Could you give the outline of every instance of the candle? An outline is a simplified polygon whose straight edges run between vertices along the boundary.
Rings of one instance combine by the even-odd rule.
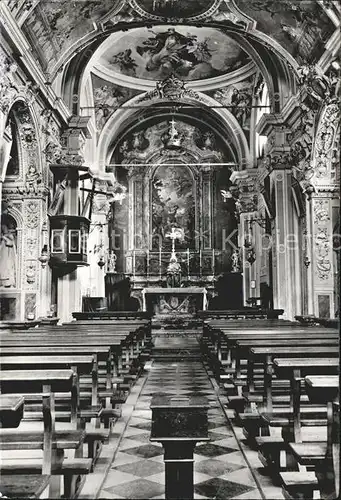
[[[147,249],[146,254],[146,258],[147,274],[147,280],[149,276],[149,249]]]
[[[132,258],[133,264],[133,276],[135,279],[135,250],[133,250],[133,260]]]
[[[190,270],[190,252],[188,247],[187,250],[187,264],[188,276],[189,278]]]

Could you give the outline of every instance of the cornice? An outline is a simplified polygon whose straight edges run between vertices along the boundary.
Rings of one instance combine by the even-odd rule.
[[[257,68],[253,62],[250,62],[241,69],[236,71],[219,76],[220,77],[209,78],[205,80],[191,81],[186,81],[186,87],[202,92],[214,90],[238,83],[253,75],[257,70]],[[150,80],[126,76],[121,73],[110,70],[105,66],[97,62],[91,67],[90,72],[106,81],[113,83],[117,85],[143,91],[149,91],[155,88],[155,80]]]
[[[306,108],[302,106],[303,104],[309,96],[306,89],[302,89],[300,93],[294,96],[291,96],[283,108],[281,113],[275,114],[270,114],[268,113],[263,115],[257,125],[256,128],[257,133],[261,135],[269,135],[271,131],[275,128],[281,127],[283,130],[288,127],[291,127],[299,118],[302,113],[306,111]]]

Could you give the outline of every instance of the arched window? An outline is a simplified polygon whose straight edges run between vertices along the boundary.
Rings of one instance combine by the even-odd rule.
[[[256,119],[255,123],[258,124],[263,114],[270,112],[270,100],[267,86],[265,82],[264,83],[258,99],[257,105],[262,106],[256,110]],[[262,158],[263,154],[266,142],[267,142],[267,137],[259,135],[256,131],[256,158]]]

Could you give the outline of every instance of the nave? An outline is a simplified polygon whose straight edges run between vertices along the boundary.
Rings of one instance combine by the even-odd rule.
[[[174,330],[155,328],[155,322],[142,313],[92,313],[68,324],[39,326],[35,328],[2,328],[0,332],[2,345],[0,381],[1,426],[0,435],[1,457],[1,494],[10,498],[145,498],[298,499],[337,499],[339,490],[339,336],[336,322],[312,323],[253,317],[241,311],[207,311],[200,313],[191,329],[178,323]],[[156,413],[152,416],[154,396],[166,397],[183,402],[194,396],[206,398],[208,419],[205,439],[200,443],[201,433],[194,449],[193,496],[186,496],[190,474],[176,484],[177,491],[167,495],[163,444],[162,436],[155,440]],[[180,451],[196,426],[187,426],[177,405],[175,448]]]

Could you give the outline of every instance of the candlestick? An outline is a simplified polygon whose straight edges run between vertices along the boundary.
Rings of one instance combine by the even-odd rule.
[[[133,260],[132,258],[133,262],[133,276],[135,279],[135,260],[136,256],[135,255],[135,250],[133,250]]]
[[[213,247],[212,252],[212,270],[214,276],[215,273],[215,250]]]
[[[202,251],[200,248],[199,255],[199,263],[200,273],[200,277],[202,274]]]
[[[190,274],[190,252],[188,247],[187,250],[187,262],[188,278]]]
[[[162,272],[162,261],[161,246],[159,248],[159,276],[161,280]]]
[[[147,279],[148,281],[149,273],[149,249],[147,249],[146,254],[146,259],[147,275]]]

